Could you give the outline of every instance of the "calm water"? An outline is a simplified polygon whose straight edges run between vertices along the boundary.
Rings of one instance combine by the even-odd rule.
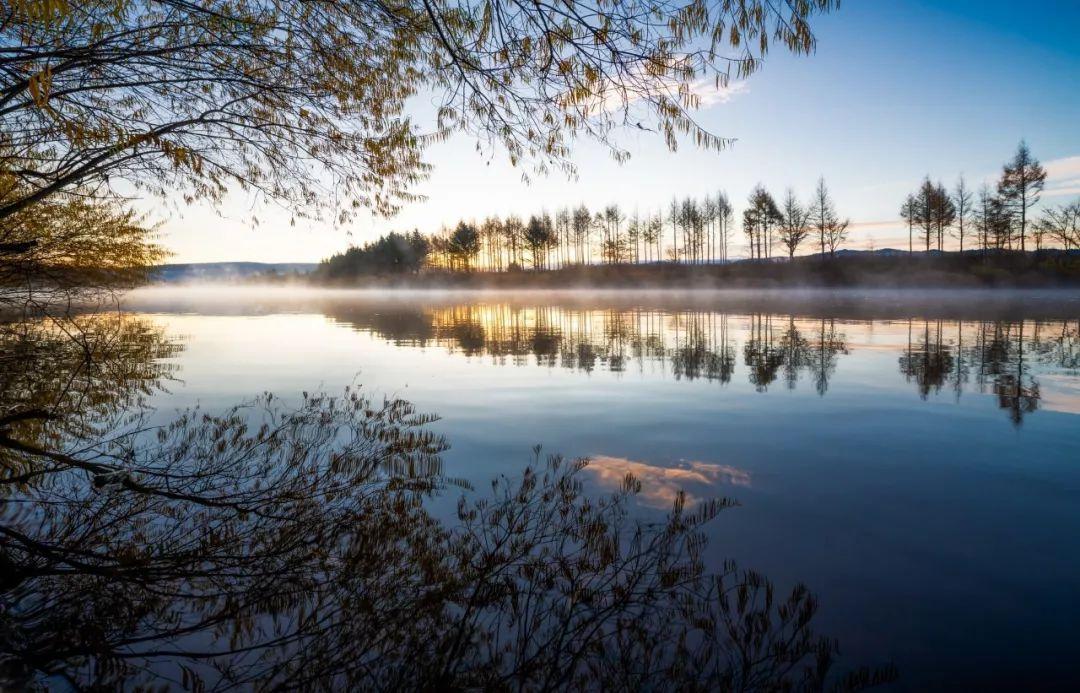
[[[126,306],[161,325],[185,346],[175,358],[177,380],[153,402],[162,418],[191,403],[220,408],[267,390],[286,397],[321,388],[333,391],[355,381],[374,391],[403,397],[442,418],[435,426],[450,439],[446,473],[482,482],[497,474],[515,474],[530,460],[532,446],[595,459],[587,474],[597,489],[618,484],[628,471],[645,482],[638,511],[644,519],[666,508],[680,487],[693,499],[726,495],[742,503],[712,524],[711,555],[763,571],[784,587],[802,580],[821,598],[818,629],[839,639],[847,662],[896,662],[904,689],[963,684],[1005,688],[1025,679],[1064,689],[1080,683],[1074,629],[1080,609],[1080,301],[1076,295],[796,295],[416,295],[391,298],[368,294],[219,289],[145,290],[128,297]]]

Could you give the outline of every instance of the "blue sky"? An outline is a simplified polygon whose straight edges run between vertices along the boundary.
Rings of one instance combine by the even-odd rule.
[[[168,214],[163,227],[163,242],[175,251],[174,262],[231,260],[311,261],[393,229],[436,230],[442,222],[507,213],[523,214],[581,202],[596,206],[615,202],[630,210],[653,211],[674,195],[700,195],[726,189],[739,211],[752,186],[761,182],[778,196],[790,185],[800,197],[808,195],[819,175],[825,175],[841,213],[854,221],[851,247],[896,247],[907,240],[896,213],[903,198],[927,174],[951,186],[962,172],[973,185],[993,177],[1023,137],[1050,171],[1044,203],[1057,204],[1080,196],[1080,1],[1062,0],[1022,4],[1003,0],[937,2],[870,0],[846,0],[838,13],[819,19],[817,55],[796,58],[776,50],[757,74],[735,88],[697,113],[698,121],[717,135],[738,138],[734,147],[721,153],[698,150],[687,143],[671,154],[658,137],[636,131],[619,137],[633,157],[627,164],[617,165],[599,145],[580,141],[574,154],[580,177],[573,182],[556,173],[527,185],[501,152],[481,157],[470,138],[460,135],[427,151],[434,175],[417,189],[429,199],[408,206],[393,220],[362,218],[344,228],[315,224],[290,228],[287,215],[272,209],[257,209],[259,228],[250,226],[250,201],[234,198],[217,213],[203,205]],[[418,113],[431,110],[418,103]]]

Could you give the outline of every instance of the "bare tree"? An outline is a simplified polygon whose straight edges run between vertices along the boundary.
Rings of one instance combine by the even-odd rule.
[[[838,245],[846,234],[847,222],[842,225],[836,213],[835,205],[828,190],[824,177],[820,177],[817,183],[809,209],[809,220],[811,227],[819,237],[820,251],[823,257],[827,247],[834,249],[833,240]]]
[[[920,228],[921,234],[925,244],[925,250],[928,254],[931,249],[931,245],[935,237],[935,222],[939,191],[927,175],[920,186],[916,197],[917,205],[915,212],[916,223]]]
[[[532,263],[534,269],[540,269],[546,266],[546,260],[549,252],[555,241],[550,218],[543,214],[539,216],[531,216],[526,225],[523,238],[525,243],[529,250]]]
[[[577,250],[577,261],[581,264],[585,264],[589,262],[590,256],[588,252],[589,236],[592,220],[591,214],[586,206],[583,204],[577,207],[573,212],[572,221],[575,243]]]
[[[984,184],[979,191],[975,213],[976,224],[984,251],[994,248],[999,250],[1005,247],[1009,240],[1011,224],[1010,212],[1006,204]]]
[[[672,238],[673,242],[672,255],[673,262],[678,263],[679,259],[678,239],[677,230],[677,224],[680,217],[680,205],[676,198],[673,197],[669,205],[669,215],[672,226]]]
[[[505,246],[509,252],[509,257],[507,267],[520,269],[523,265],[521,254],[524,245],[523,240],[525,228],[525,223],[521,218],[515,215],[510,215],[504,220],[503,229],[505,238],[504,242]]]
[[[959,251],[962,255],[964,251],[965,224],[969,219],[972,213],[973,199],[973,194],[967,186],[964,177],[961,175],[958,180],[952,198],[953,204],[955,211],[957,235],[959,242]]]
[[[752,258],[762,259],[766,256],[768,241],[772,231],[783,219],[781,212],[772,196],[760,183],[752,190],[748,200],[748,207],[744,210],[743,217],[744,232],[747,234]]]
[[[1063,249],[1067,251],[1074,247],[1080,248],[1080,201],[1076,201],[1069,204],[1048,208],[1043,211],[1042,217],[1038,223],[1042,232],[1060,244]]]
[[[1047,174],[1038,160],[1034,158],[1025,142],[1021,141],[1012,160],[1005,164],[998,186],[998,194],[1012,211],[1012,217],[1019,227],[1016,235],[1019,237],[1021,251],[1025,250],[1025,240],[1028,230],[1028,210],[1039,202]]]
[[[834,257],[836,252],[839,248],[846,240],[850,223],[850,219],[833,220],[828,223],[825,230],[825,238],[829,251],[830,257]]]
[[[939,252],[944,250],[944,240],[947,230],[954,224],[956,217],[956,208],[954,202],[942,183],[939,182],[934,188],[932,199],[931,215],[937,238],[937,248]]]
[[[729,257],[728,252],[728,248],[731,232],[731,228],[734,221],[734,208],[724,191],[717,193],[717,203],[720,220],[721,246],[721,258],[723,262],[727,262]]]
[[[900,213],[902,218],[908,222],[909,236],[909,256],[913,255],[913,232],[914,226],[918,217],[919,202],[917,198],[914,194],[909,194],[902,205]]]
[[[809,216],[809,211],[799,203],[792,189],[787,189],[781,210],[781,218],[779,236],[782,244],[788,249],[789,258],[793,258],[796,251],[801,242],[808,236],[810,231],[808,226]]]

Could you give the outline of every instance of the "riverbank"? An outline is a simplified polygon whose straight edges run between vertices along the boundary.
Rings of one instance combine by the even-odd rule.
[[[1080,287],[1080,251],[1049,250],[1023,253],[1018,251],[917,253],[849,252],[833,257],[811,256],[713,264],[654,263],[650,264],[576,265],[557,269],[539,270],[450,272],[428,268],[416,274],[371,274],[330,282],[321,280],[317,270],[308,276],[275,276],[265,278],[275,281],[299,281],[335,287],[494,289],[644,288],[720,288],[853,287],[903,289],[964,288],[1033,288]]]
[[[360,305],[366,311],[389,314],[420,306],[426,309],[447,308],[469,304],[504,305],[516,308],[551,306],[566,309],[704,311],[744,315],[762,313],[858,320],[873,319],[961,319],[998,320],[1033,319],[1075,320],[1080,313],[1080,289],[868,289],[860,288],[666,289],[441,289],[326,288],[297,285],[192,284],[180,286],[157,285],[132,291],[122,298],[121,309],[136,313],[167,313],[227,316],[241,313],[254,315],[323,314],[345,319]]]

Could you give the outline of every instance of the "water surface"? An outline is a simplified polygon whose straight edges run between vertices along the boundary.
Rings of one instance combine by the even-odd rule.
[[[192,403],[221,408],[268,389],[285,398],[312,389],[336,390],[350,383],[407,399],[442,418],[434,427],[447,435],[446,472],[482,484],[495,474],[515,474],[530,460],[532,446],[594,459],[586,474],[595,490],[616,486],[629,471],[645,482],[637,512],[646,520],[669,506],[679,488],[696,500],[721,495],[740,501],[711,526],[710,555],[763,571],[783,587],[804,581],[821,599],[818,629],[839,639],[846,659],[853,663],[896,662],[902,688],[974,686],[1006,688],[1023,681],[1063,688],[1079,683],[1073,665],[1080,653],[1073,631],[1080,609],[1080,300],[1075,294],[516,294],[380,294],[212,288],[138,291],[126,299],[127,309],[146,315],[184,343],[174,359],[177,381],[152,401],[162,419]]]

